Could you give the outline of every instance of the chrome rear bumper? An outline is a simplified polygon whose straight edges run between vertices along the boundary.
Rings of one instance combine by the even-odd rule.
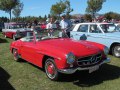
[[[105,59],[107,60],[103,60],[103,62],[101,62],[101,63],[94,66],[90,67],[81,68],[81,67],[70,69],[63,69],[57,70],[60,72],[66,74],[70,74],[74,73],[78,70],[82,71],[83,70],[89,70],[89,72],[91,68],[98,67],[98,70],[100,66],[105,63],[109,63],[110,62],[110,58]],[[96,68],[96,70],[97,70],[97,69]],[[90,71],[90,73],[91,73],[91,72]]]

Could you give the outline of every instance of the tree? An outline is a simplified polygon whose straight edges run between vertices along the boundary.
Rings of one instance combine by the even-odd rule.
[[[18,2],[20,3],[17,5],[16,6],[13,10],[12,12],[17,19],[19,17],[22,10],[23,10],[23,5],[24,7],[23,3]]]
[[[87,1],[88,7],[87,5],[86,12],[87,12],[91,14],[94,19],[95,17],[96,12],[100,11],[102,7],[103,3],[107,0],[89,0]]]
[[[0,0],[0,10],[2,10],[8,13],[9,13],[10,17],[10,21],[11,19],[11,12],[14,7],[15,9],[16,4],[17,6],[19,2],[19,0]]]
[[[48,14],[48,18],[52,17],[50,16],[52,15]]]
[[[110,12],[105,14],[104,13],[104,17],[108,20],[111,20],[112,18],[112,16],[110,16],[114,13]]]
[[[55,3],[57,4],[52,5],[51,10],[50,12],[52,16],[59,16],[59,18],[61,14],[64,13],[64,12],[66,8],[66,6],[64,2],[60,0],[60,2]]]
[[[84,17],[85,20],[91,22],[92,20],[92,16],[89,14],[85,14]]]
[[[71,1],[67,0],[65,2],[66,7],[65,11],[66,13],[66,17],[69,18],[70,18],[70,15],[69,15],[73,10],[71,7],[70,2]]]
[[[114,19],[119,20],[120,18],[120,14],[113,12],[109,12],[105,14],[104,13],[104,17],[108,20],[110,20]]]
[[[47,15],[45,15],[43,19],[43,21],[46,21],[47,19]]]
[[[0,22],[8,22],[10,20],[6,17],[0,17]]]

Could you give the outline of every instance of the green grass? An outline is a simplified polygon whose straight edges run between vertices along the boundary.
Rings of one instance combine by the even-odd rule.
[[[85,72],[76,72],[75,74],[69,75],[63,75],[60,81],[57,81],[57,82],[49,80],[43,71],[39,68],[29,63],[24,61],[22,62],[15,62],[13,59],[13,55],[11,54],[9,49],[10,43],[12,40],[7,38],[6,40],[0,32],[0,90],[119,90],[120,86],[120,61],[119,59],[112,56],[108,56],[111,58],[111,63],[103,65],[99,70],[91,74],[89,74]]]

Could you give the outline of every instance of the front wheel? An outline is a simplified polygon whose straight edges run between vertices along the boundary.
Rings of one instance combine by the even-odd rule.
[[[13,52],[14,60],[18,62],[20,59],[17,49],[13,49]]]
[[[116,57],[120,58],[120,43],[119,45],[115,45],[112,50],[112,54]]]
[[[58,71],[55,64],[53,59],[49,58],[48,58],[45,63],[45,71],[48,78],[52,80],[58,80],[59,76],[60,73]]]

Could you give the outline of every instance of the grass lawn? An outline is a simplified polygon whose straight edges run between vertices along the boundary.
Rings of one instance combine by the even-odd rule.
[[[10,42],[12,42],[12,39],[5,39],[1,33],[0,34],[0,90],[120,90],[120,59],[116,58],[112,56],[108,56],[111,58],[111,63],[103,65],[99,70],[91,74],[89,74],[85,72],[76,72],[75,74],[69,75],[63,75],[63,76],[60,81],[57,81],[57,82],[49,80],[43,71],[39,68],[29,63],[24,61],[22,62],[15,62],[13,59],[13,57],[9,50]]]

